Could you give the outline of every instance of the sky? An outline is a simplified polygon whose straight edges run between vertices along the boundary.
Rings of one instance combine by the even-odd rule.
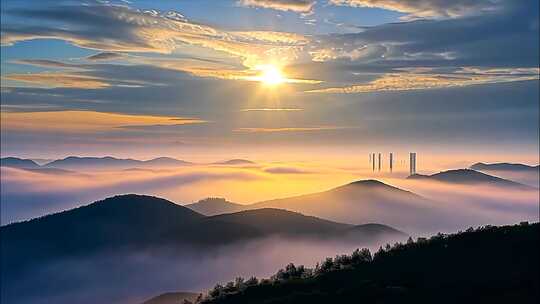
[[[374,151],[415,151],[426,154],[455,155],[483,160],[538,162],[539,78],[539,2],[535,0],[459,0],[455,1],[433,0],[401,1],[395,0],[269,0],[71,1],[25,1],[1,0],[1,155],[39,158],[56,158],[72,155],[86,155],[148,158],[158,156],[170,156],[192,160],[211,160],[238,157],[276,161],[289,158],[294,161],[330,157],[341,159]]]

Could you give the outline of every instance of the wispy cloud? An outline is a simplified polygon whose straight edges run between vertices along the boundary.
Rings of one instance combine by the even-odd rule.
[[[1,125],[3,130],[11,130],[40,132],[83,133],[103,131],[114,129],[123,128],[127,126],[142,126],[196,124],[205,123],[206,121],[196,118],[182,118],[170,116],[135,115],[86,111],[45,111],[41,112],[1,112]]]
[[[334,87],[306,91],[312,93],[359,93],[389,91],[400,91],[458,87],[482,84],[498,83],[539,79],[538,69],[516,70],[479,71],[474,69],[464,69],[459,72],[451,74],[416,74],[412,73],[390,74],[386,74],[379,78],[368,83],[342,87]],[[472,73],[465,73],[469,71]]]
[[[273,167],[265,168],[264,171],[268,173],[277,174],[307,174],[311,173],[310,171],[306,171],[306,170],[294,167],[285,167],[281,166],[279,167]]]
[[[105,88],[110,86],[109,83],[102,79],[95,77],[80,75],[60,73],[38,73],[32,74],[10,74],[3,77],[3,78],[11,80],[32,83],[54,87],[65,88],[99,89]]]
[[[18,64],[30,65],[45,68],[49,68],[62,69],[62,71],[19,74],[8,74],[2,77],[5,79],[37,84],[41,86],[45,86],[57,88],[99,89],[101,89],[115,86],[120,87],[139,87],[145,85],[160,85],[160,82],[142,80],[140,76],[134,75],[119,74],[114,72],[115,69],[128,68],[131,66],[123,65],[101,64],[96,63],[86,64],[69,63],[52,60],[27,59],[13,61]]]
[[[123,6],[104,4],[97,5],[73,6],[55,6],[43,9],[26,9],[10,10],[5,13],[24,18],[30,18],[43,21],[43,25],[39,27],[30,27],[14,26],[7,24],[2,27],[2,45],[11,45],[20,41],[36,39],[61,39],[84,48],[100,50],[106,52],[145,52],[169,54],[178,47],[205,48],[226,53],[230,56],[243,58],[245,66],[251,67],[271,57],[279,56],[280,60],[294,60],[301,47],[307,43],[308,39],[299,34],[270,31],[229,31],[190,21],[178,13],[174,12],[161,13],[156,11],[142,11]],[[54,26],[54,21],[61,21],[65,26]]]
[[[273,9],[283,11],[291,11],[299,13],[307,13],[311,12],[316,2],[315,0],[239,0],[238,3],[243,6],[264,8]]]
[[[124,55],[120,53],[108,52],[102,52],[86,57],[87,60],[97,61],[108,60],[112,60],[119,59],[124,57]]]
[[[243,109],[239,111],[244,112],[288,112],[293,111],[291,112],[298,111],[302,111],[305,109],[297,108],[249,108],[247,109]]]
[[[118,59],[119,53],[140,53],[140,57],[129,54],[124,60],[138,64],[147,64],[186,72],[198,77],[207,77],[231,80],[249,80],[260,81],[260,73],[255,67],[277,62],[292,75],[304,73],[288,67],[300,63],[308,69],[320,62],[324,63],[325,72],[298,77],[285,75],[289,83],[313,85],[329,82],[350,86],[354,82],[362,87],[353,90],[365,90],[364,86],[375,87],[370,83],[358,83],[355,72],[368,70],[389,73],[388,78],[392,78],[398,68],[413,68],[421,66],[442,67],[533,67],[538,65],[537,47],[538,25],[537,16],[532,13],[538,5],[532,1],[531,9],[511,1],[447,1],[429,0],[413,1],[379,0],[331,0],[336,5],[386,8],[419,17],[436,17],[437,20],[395,23],[363,28],[352,34],[329,34],[312,36],[291,32],[227,29],[192,21],[177,12],[146,11],[113,4],[91,4],[83,6],[63,5],[41,8],[9,9],[5,14],[22,19],[42,21],[41,26],[25,26],[3,23],[1,40],[6,45],[26,40],[51,38],[64,40],[78,46],[102,51],[86,59],[102,60]],[[315,0],[246,0],[239,3],[246,6],[304,10],[312,10]],[[176,53],[197,54],[198,58],[149,58],[148,53],[172,54]],[[28,81],[51,81],[51,77],[35,76],[13,76]],[[516,49],[510,47],[516,36],[532,47]],[[416,89],[440,87],[445,85],[423,85],[417,85]],[[71,86],[75,81],[59,81]],[[219,58],[219,60],[204,60],[204,58]],[[473,80],[458,85],[477,82]],[[409,75],[402,75],[407,82]],[[64,68],[73,68],[68,63]],[[52,67],[51,63],[40,63]],[[117,85],[138,85],[120,83]],[[310,91],[326,90],[318,88]]]
[[[245,133],[266,133],[287,132],[303,132],[324,131],[333,130],[348,129],[352,127],[332,126],[318,126],[316,127],[291,127],[269,128],[254,127],[238,128],[232,131],[236,132]]]
[[[329,0],[332,4],[344,6],[360,7],[379,8],[395,11],[408,14],[403,19],[426,18],[452,18],[481,13],[483,12],[497,10],[500,6],[500,1],[486,0],[475,0],[477,1],[461,0],[446,1],[444,0],[424,0],[414,1],[392,0]]]

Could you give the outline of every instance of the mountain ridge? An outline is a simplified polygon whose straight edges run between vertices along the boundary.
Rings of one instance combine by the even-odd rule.
[[[125,159],[108,156],[102,157],[90,157],[68,156],[66,158],[55,160],[44,165],[44,167],[49,167],[70,169],[94,167],[105,167],[113,169],[120,168],[155,166],[180,166],[189,165],[192,163],[189,162],[169,157],[160,157],[148,160],[140,160],[128,158]]]
[[[471,169],[457,169],[453,170],[449,170],[430,175],[413,174],[406,179],[415,180],[430,180],[455,184],[470,185],[481,184],[526,189],[535,189],[531,187],[514,181],[513,181],[494,176]]]
[[[332,237],[348,241],[351,235],[343,236],[339,232],[345,232],[352,226],[340,223],[331,223],[334,229],[324,229],[324,225],[330,225],[328,221],[282,210],[278,211],[255,210],[208,217],[187,208],[164,199],[145,195],[130,194],[111,197],[86,205],[22,222],[13,223],[0,227],[2,242],[7,246],[2,246],[2,269],[11,272],[24,265],[30,266],[36,263],[43,263],[68,257],[82,256],[103,251],[134,250],[193,247],[198,248],[216,248],[223,245],[260,238],[268,237],[279,234],[288,237],[309,236]],[[373,239],[384,235],[389,231],[381,229],[381,233],[373,230],[366,234],[362,231],[353,231],[358,238],[369,236]],[[259,223],[286,223],[275,227]],[[405,236],[400,231],[394,235]],[[31,248],[41,248],[38,253]],[[303,230],[296,229],[303,226]]]
[[[223,198],[218,198],[211,197],[200,200],[197,202],[185,205],[184,206],[207,216],[211,216],[221,214],[237,212],[245,210],[245,205],[243,205],[231,202]]]
[[[540,165],[530,165],[518,163],[509,163],[505,162],[495,163],[484,163],[480,162],[472,165],[468,168],[479,171],[536,171],[540,170]]]
[[[433,219],[443,216],[429,206],[435,206],[433,202],[415,193],[392,186],[376,180],[360,180],[324,191],[313,193],[264,201],[246,205],[246,209],[273,208],[283,209],[297,212],[334,221],[356,225],[363,223],[375,222],[388,225],[407,232],[421,231],[426,227],[431,227],[429,221],[421,223],[411,220],[424,213],[426,219]],[[393,216],[397,213],[401,216]]]
[[[0,166],[4,167],[8,167],[24,169],[35,169],[41,167],[37,163],[30,159],[26,159],[15,157],[5,157],[0,159]]]

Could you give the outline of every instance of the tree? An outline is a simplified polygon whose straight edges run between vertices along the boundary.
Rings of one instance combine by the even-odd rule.
[[[319,269],[320,273],[326,273],[334,269],[334,262],[332,258],[326,258],[325,261],[322,262]]]
[[[252,286],[254,286],[258,284],[259,282],[257,278],[253,276],[252,277],[247,280],[246,280],[245,284],[247,287]]]
[[[371,253],[368,248],[364,248],[362,249],[357,249],[352,253],[351,258],[352,264],[357,265],[363,263],[372,261],[372,257]]]
[[[237,289],[234,282],[230,281],[232,282],[229,282],[224,286],[223,291],[226,293],[233,293],[237,291]]]
[[[221,296],[223,293],[223,291],[224,287],[222,285],[218,284],[216,284],[216,285],[213,289],[208,292],[209,296],[213,298],[217,298]]]

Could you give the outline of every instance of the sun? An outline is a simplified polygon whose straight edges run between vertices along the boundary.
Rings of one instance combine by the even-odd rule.
[[[267,85],[277,85],[285,82],[287,80],[286,79],[280,69],[275,66],[271,65],[266,65],[258,67],[261,71],[259,78],[260,81]]]

